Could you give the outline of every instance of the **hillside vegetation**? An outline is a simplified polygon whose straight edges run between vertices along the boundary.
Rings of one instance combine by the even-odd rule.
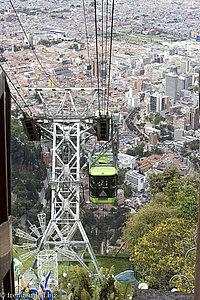
[[[164,172],[157,174],[153,173],[149,175],[149,191],[152,195],[152,201],[135,214],[130,214],[124,230],[124,238],[127,242],[131,255],[132,261],[135,267],[141,274],[147,283],[151,288],[162,289],[169,289],[169,282],[171,277],[177,274],[187,275],[193,288],[194,286],[195,256],[195,251],[191,251],[189,256],[185,260],[185,256],[188,250],[195,247],[196,243],[196,233],[198,214],[198,188],[200,185],[200,174],[196,173],[182,178],[178,169],[174,166],[170,166],[165,168]],[[174,286],[183,291],[190,291],[187,282],[178,277],[173,282]]]
[[[38,201],[39,193],[42,189],[43,181],[46,176],[46,166],[42,159],[42,155],[41,148],[38,144],[36,149],[35,145],[31,142],[29,142],[24,132],[23,128],[21,124],[18,120],[12,120],[11,127],[11,142],[12,150],[11,154],[12,162],[12,206],[13,224],[14,228],[22,226],[21,225],[20,217],[25,214],[27,218],[33,223],[37,223],[37,213],[40,212],[43,206]]]

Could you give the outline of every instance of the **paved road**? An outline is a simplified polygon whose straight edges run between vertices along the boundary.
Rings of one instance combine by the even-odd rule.
[[[187,173],[187,175],[193,175],[194,171],[194,166],[192,162],[190,160],[189,165],[189,169]]]
[[[50,172],[48,169],[47,174],[47,176],[44,182],[43,188],[42,189],[39,195],[38,203],[39,201],[42,205],[43,204],[44,207],[46,207],[46,204],[45,193],[48,186],[49,181],[50,177]]]

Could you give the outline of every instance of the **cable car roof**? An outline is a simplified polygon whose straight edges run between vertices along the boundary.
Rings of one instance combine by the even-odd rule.
[[[117,175],[117,169],[115,167],[111,166],[100,166],[96,167],[92,167],[90,170],[90,175],[95,176],[112,176]]]

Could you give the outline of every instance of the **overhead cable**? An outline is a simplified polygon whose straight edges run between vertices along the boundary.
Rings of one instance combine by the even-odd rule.
[[[9,0],[10,3],[14,11],[18,21],[20,25],[27,40],[39,64],[46,76],[51,80],[51,78],[50,73],[49,75],[43,66],[35,50],[35,49],[32,44],[24,28],[22,23],[14,6],[12,2],[12,0]]]
[[[11,97],[12,99],[21,111],[24,116],[25,114],[25,113],[18,102],[17,102],[15,98],[11,95]]]
[[[96,43],[96,52],[97,68],[97,77],[98,93],[98,98],[99,114],[100,112],[101,107],[100,104],[100,99],[99,95],[100,91],[100,87],[99,84],[100,86],[99,77],[99,63],[98,54],[99,56],[98,51],[98,40],[97,25],[97,4],[96,0],[94,0],[95,14],[95,27]]]
[[[90,56],[89,43],[88,32],[87,27],[87,23],[85,9],[85,0],[81,0],[83,1],[83,9],[84,17],[85,31],[86,37],[87,49],[88,57],[88,61],[90,61]],[[92,70],[91,73],[91,86],[93,85],[92,76]]]
[[[5,75],[8,79],[19,96],[23,102],[28,108],[29,111],[32,115],[32,113],[29,107],[22,96],[13,82],[5,70],[1,64],[0,65],[0,66]],[[19,106],[21,105],[17,104],[19,108]],[[25,114],[24,111],[23,114]],[[23,111],[21,108],[20,109]]]
[[[21,87],[19,82],[16,76],[12,70],[11,69],[11,68],[8,63],[6,59],[5,61],[5,65],[6,64],[9,70],[12,74],[13,77],[15,78],[16,82],[20,88],[21,89],[23,88]],[[1,54],[2,59],[3,57],[3,55]]]
[[[103,79],[104,81],[103,72],[103,67],[104,51],[104,0],[102,0],[102,21],[101,19],[102,23],[101,25],[102,29],[102,42],[101,40],[102,45],[101,49],[102,53],[101,57],[102,59],[101,66],[100,75],[102,76],[101,80],[102,82],[101,86],[102,84],[102,91],[101,96],[103,109],[104,111],[104,96],[103,98],[104,91],[103,93],[104,88],[104,84]]]
[[[108,52],[108,12],[109,4],[108,0],[107,0],[106,5],[106,27],[105,40],[106,38],[105,45],[105,86],[104,101],[105,102],[106,91],[107,75],[107,68]]]
[[[113,31],[114,15],[114,0],[112,2],[112,14],[111,19],[112,17],[111,22],[111,30],[110,45],[109,63],[109,68],[108,83],[107,99],[107,113],[108,111],[109,100],[110,84],[111,70],[111,66],[112,50],[112,45],[113,35]]]

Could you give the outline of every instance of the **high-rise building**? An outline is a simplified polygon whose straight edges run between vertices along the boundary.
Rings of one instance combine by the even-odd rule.
[[[193,78],[192,74],[189,74],[185,76],[185,88],[186,90],[191,88],[192,86]]]
[[[183,59],[182,61],[181,59],[180,66],[180,74],[186,74],[190,72],[190,61],[187,59]]]
[[[161,96],[161,111],[165,110],[169,110],[169,97],[165,95],[163,96]]]
[[[193,130],[197,130],[199,127],[199,107],[191,107],[187,113],[186,116],[187,120],[187,124],[191,125],[191,127]]]
[[[186,130],[186,119],[184,115],[173,114],[172,117],[173,115],[173,121],[172,125],[175,129],[179,129]]]
[[[185,89],[185,77],[184,76],[180,76],[178,79],[177,92],[178,93],[180,93],[180,91]]]
[[[155,149],[156,147],[157,149],[158,144],[158,140],[157,133],[151,133],[149,136],[149,143],[151,147]]]
[[[191,111],[191,125],[193,130],[197,130],[199,127],[199,109],[197,106],[196,108],[192,108],[190,109]]]
[[[149,106],[149,112],[155,113],[158,112],[163,111],[167,109],[169,109],[169,97],[163,94],[155,93],[152,95],[150,95]]]
[[[157,99],[158,99],[156,95],[151,95],[150,98],[150,104],[149,109],[150,107],[150,112],[156,113],[157,109]]]
[[[174,101],[175,103],[177,99],[178,77],[178,75],[172,73],[168,73],[167,75],[166,73],[166,92],[165,92],[168,97],[169,95],[170,100]]]
[[[127,105],[131,107],[139,107],[140,103],[140,98],[136,92],[133,88],[130,88],[128,92],[125,95],[127,101]]]

